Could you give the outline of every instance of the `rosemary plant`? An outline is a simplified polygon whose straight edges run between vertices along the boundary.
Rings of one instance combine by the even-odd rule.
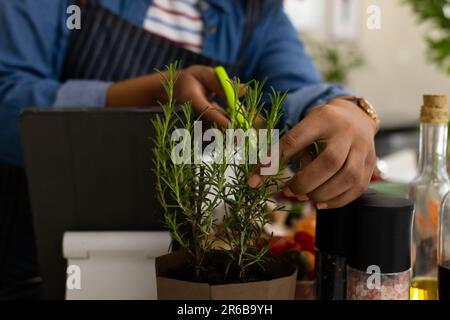
[[[177,142],[172,139],[172,133],[177,129],[185,129],[193,136],[194,130],[191,103],[185,103],[180,112],[176,112],[176,102],[173,95],[177,72],[177,64],[173,64],[168,67],[167,73],[162,74],[164,88],[168,98],[166,103],[161,105],[164,113],[153,121],[156,134],[155,138],[154,157],[157,186],[159,200],[165,211],[165,222],[174,240],[188,253],[192,260],[195,281],[218,281],[223,283],[230,282],[244,282],[258,280],[257,275],[263,273],[269,247],[258,248],[258,241],[263,233],[263,227],[269,220],[266,204],[274,193],[279,191],[282,180],[281,173],[269,176],[258,189],[250,189],[247,182],[250,174],[259,167],[249,156],[251,150],[258,147],[259,154],[270,151],[273,142],[272,135],[280,120],[282,105],[286,96],[273,90],[269,96],[271,105],[266,111],[263,95],[264,82],[253,81],[247,87],[246,93],[242,101],[246,109],[239,112],[246,120],[245,124],[238,120],[238,111],[230,115],[230,129],[246,131],[255,126],[260,116],[264,115],[267,134],[265,146],[257,133],[250,135],[240,144],[233,138],[231,143],[241,147],[231,148],[232,152],[223,154],[225,162],[203,161],[196,165],[194,159],[188,163],[174,164],[171,156]],[[225,203],[225,215],[222,222],[216,220],[214,211],[221,203]],[[188,140],[189,145],[184,150],[196,150],[199,146]],[[237,97],[240,87],[239,80],[235,79],[233,83]],[[219,239],[225,245],[217,247],[214,242]],[[223,140],[223,149],[228,151],[227,144],[231,142]],[[218,129],[226,136],[228,129]],[[193,157],[194,152],[190,152],[186,157]],[[226,176],[232,170],[231,178]],[[280,172],[285,165],[281,164]]]
[[[154,162],[157,181],[156,186],[158,193],[159,200],[165,212],[165,224],[170,231],[173,239],[191,256],[195,274],[195,279],[200,280],[205,271],[205,257],[212,250],[213,241],[210,236],[214,229],[214,210],[221,202],[221,197],[225,183],[226,164],[205,163],[195,164],[194,158],[188,163],[174,164],[171,158],[176,142],[172,138],[172,133],[177,129],[185,129],[193,136],[192,108],[190,103],[186,103],[182,106],[181,113],[176,112],[176,102],[173,97],[174,86],[176,81],[177,63],[167,67],[167,76],[162,75],[164,88],[168,98],[166,104],[161,104],[163,115],[153,121],[155,132]],[[183,155],[188,157],[193,155]]]
[[[224,190],[225,212],[222,230],[223,241],[227,244],[229,259],[226,272],[231,274],[236,273],[239,280],[243,282],[252,281],[255,274],[259,274],[264,269],[269,246],[258,248],[258,243],[263,233],[263,226],[269,222],[269,214],[267,210],[267,204],[274,193],[278,192],[283,179],[282,174],[285,164],[281,164],[277,174],[268,176],[257,190],[249,187],[247,182],[250,174],[260,167],[250,159],[251,149],[258,145],[258,153],[270,152],[271,145],[277,141],[272,141],[272,135],[281,118],[281,111],[286,95],[273,90],[269,96],[270,108],[266,109],[263,100],[263,92],[264,82],[253,81],[247,87],[247,91],[243,100],[245,109],[242,113],[251,128],[255,127],[259,116],[264,115],[265,125],[267,132],[267,140],[266,145],[262,144],[259,134],[248,135],[243,144],[237,143],[246,147],[244,154],[236,149],[234,155],[240,159],[231,160],[228,164],[233,172],[231,181]],[[236,118],[236,114],[230,116],[232,129],[247,129]],[[235,79],[234,84],[236,96],[240,87],[239,80]]]

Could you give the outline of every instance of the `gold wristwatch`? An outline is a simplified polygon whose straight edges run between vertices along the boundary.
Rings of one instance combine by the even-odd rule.
[[[358,106],[371,118],[375,121],[376,125],[376,130],[378,131],[380,127],[380,120],[378,115],[375,109],[371,103],[366,99],[362,97],[352,96],[342,96],[344,97],[339,97],[339,99],[343,99],[354,103]]]

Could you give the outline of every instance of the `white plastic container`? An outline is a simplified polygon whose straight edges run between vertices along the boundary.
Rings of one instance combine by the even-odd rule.
[[[66,300],[73,300],[114,300],[118,299],[149,300],[157,299],[155,264],[155,258],[168,253],[171,240],[168,232],[66,232],[63,241],[63,250],[64,256],[67,260],[68,271],[66,287]]]

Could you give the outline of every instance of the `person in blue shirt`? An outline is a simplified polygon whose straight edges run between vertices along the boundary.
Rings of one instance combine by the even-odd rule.
[[[282,1],[274,0],[67,0],[0,0],[0,196],[2,192],[2,172],[20,170],[23,164],[18,123],[19,114],[26,108],[112,107],[151,107],[165,99],[160,83],[160,76],[153,71],[177,59],[184,62],[175,91],[177,102],[192,101],[195,110],[201,113],[206,109],[205,118],[225,126],[229,120],[220,112],[216,112],[220,107],[209,98],[222,92],[211,66],[223,64],[243,81],[268,78],[267,87],[289,92],[284,107],[284,122],[290,130],[280,140],[281,155],[287,160],[294,158],[314,142],[320,141],[325,147],[321,154],[302,170],[297,172],[284,191],[305,201],[311,200],[321,209],[343,206],[360,196],[367,187],[375,165],[374,137],[378,128],[377,116],[366,100],[352,96],[340,86],[323,83],[295,30],[282,9]],[[71,30],[68,20],[76,11],[75,3],[81,10],[81,29]],[[250,186],[256,189],[264,177],[255,172],[249,179]],[[3,193],[9,187],[3,178]]]

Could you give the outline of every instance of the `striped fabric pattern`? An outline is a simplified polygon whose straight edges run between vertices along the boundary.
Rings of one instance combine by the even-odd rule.
[[[204,24],[198,8],[198,0],[154,0],[148,10],[144,25],[144,29],[164,38],[187,49],[197,53],[201,52],[202,44],[202,35]]]
[[[168,65],[176,60],[182,62],[182,67],[186,68],[192,65],[197,64],[212,66],[219,65],[225,65],[230,75],[237,75],[237,66],[222,62],[215,61],[205,56],[179,46],[167,39],[150,32],[143,28],[132,25],[124,19],[114,14],[90,0],[82,8],[83,12],[82,29],[73,31],[61,78],[61,81],[86,79],[116,82],[152,73],[156,70],[164,70]]]

